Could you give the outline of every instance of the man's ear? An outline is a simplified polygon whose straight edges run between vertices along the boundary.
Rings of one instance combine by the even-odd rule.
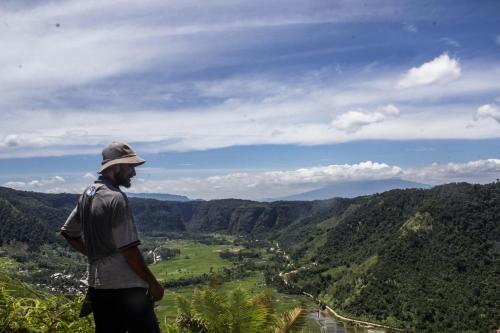
[[[115,177],[113,176],[120,172],[121,168],[120,169],[120,164],[116,164],[108,167],[104,170],[103,170],[102,174],[109,177]]]
[[[121,171],[121,164],[115,164],[110,167],[111,172],[116,175],[117,174]]]

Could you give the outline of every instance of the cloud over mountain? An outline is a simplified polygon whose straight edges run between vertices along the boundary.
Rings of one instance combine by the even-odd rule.
[[[213,199],[218,198],[235,198],[258,199],[273,197],[280,197],[313,190],[324,186],[343,182],[400,179],[429,184],[438,184],[463,180],[489,182],[497,178],[500,171],[500,159],[484,159],[464,163],[432,164],[419,167],[406,167],[371,161],[349,164],[333,164],[322,166],[315,166],[290,170],[250,171],[231,172],[205,177],[181,177],[174,179],[147,180],[141,177],[133,179],[132,192],[157,193],[172,193],[184,195],[193,198]],[[81,176],[68,176],[64,178],[59,176],[45,178],[28,181],[9,181],[2,185],[23,190],[32,190],[44,192],[80,192],[85,185],[81,180]],[[85,175],[85,182],[92,181],[89,173]]]

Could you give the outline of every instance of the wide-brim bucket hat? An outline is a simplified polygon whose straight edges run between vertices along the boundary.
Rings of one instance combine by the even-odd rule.
[[[120,164],[131,164],[135,166],[141,165],[145,163],[145,160],[138,156],[135,151],[128,143],[122,142],[113,142],[103,149],[102,154],[102,160],[101,165],[98,170],[98,173],[102,173],[105,169],[113,165]]]

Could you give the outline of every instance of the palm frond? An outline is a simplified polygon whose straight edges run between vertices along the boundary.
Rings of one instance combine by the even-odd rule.
[[[231,316],[231,333],[262,333],[269,324],[268,317],[269,312],[267,308],[256,302],[248,296],[248,294],[241,289],[236,289],[229,295],[229,308]]]
[[[182,314],[177,317],[175,324],[179,328],[181,332],[204,333],[208,333],[209,331],[205,324],[200,320],[196,318],[188,317]],[[174,328],[169,328],[170,332],[174,330]]]
[[[261,311],[265,312],[265,317],[264,322],[262,326],[268,330],[275,322],[275,313],[273,300],[271,296],[267,294],[263,293],[259,293],[252,298],[252,303],[261,309]]]
[[[215,291],[209,289],[205,291],[195,290],[193,294],[192,303],[192,308],[194,312],[194,317],[200,319],[207,328],[209,332],[215,332],[220,333],[229,332],[229,326],[230,316],[229,311],[223,300]]]
[[[232,333],[239,333],[243,332],[241,327],[247,324],[248,318],[246,318],[248,314],[248,304],[247,297],[241,288],[238,288],[230,293],[229,300],[229,311],[231,318],[230,328]]]
[[[305,326],[307,318],[306,316],[306,312],[303,308],[299,307],[295,307],[295,308],[285,313],[277,320],[274,333],[285,333],[298,332]]]
[[[176,293],[175,296],[175,300],[177,307],[178,316],[183,315],[187,317],[193,317],[192,313],[191,306],[190,302],[184,297],[181,295]]]

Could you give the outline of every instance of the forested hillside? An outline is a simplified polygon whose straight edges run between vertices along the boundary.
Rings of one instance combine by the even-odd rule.
[[[52,243],[60,240],[55,234],[55,230],[59,227],[63,218],[69,214],[78,196],[66,194],[58,194],[50,195],[32,192],[26,192],[0,187],[0,245],[14,240],[26,243],[32,248],[37,248],[41,245],[47,243]]]
[[[500,183],[481,186],[462,183],[439,186],[429,190],[396,190],[377,195],[339,201],[328,214],[305,224],[292,226],[276,235],[276,239],[285,247],[301,269],[290,275],[290,283],[301,290],[307,290],[343,312],[359,318],[366,318],[420,331],[453,332],[479,329],[486,332],[500,325],[500,224]]]
[[[329,208],[330,201],[298,202],[281,202],[263,203],[245,200],[230,199],[207,201],[172,202],[137,198],[130,198],[129,201],[140,232],[151,233],[180,232],[184,231],[197,232],[222,232],[250,234],[259,234],[266,233],[271,230],[277,230]],[[36,248],[47,242],[59,242],[61,238],[55,235],[77,202],[79,195],[71,194],[45,194],[33,192],[18,191],[0,186],[0,228],[1,233],[0,245],[13,240],[25,242],[32,248]]]
[[[371,320],[419,331],[450,332],[472,330],[488,332],[500,325],[500,210],[500,182],[486,185],[450,184],[427,190],[394,190],[379,194],[355,198],[305,202],[280,202],[264,203],[232,199],[203,202],[168,202],[131,198],[130,202],[140,230],[145,233],[159,234],[171,232],[223,232],[246,235],[248,239],[266,239],[277,243],[286,253],[281,270],[287,270],[288,290],[309,292],[345,314],[358,318]],[[27,243],[32,249],[48,242],[61,242],[56,232],[76,202],[78,196],[69,194],[54,195],[16,191],[0,187],[0,222],[1,240],[4,245],[13,240]]]

